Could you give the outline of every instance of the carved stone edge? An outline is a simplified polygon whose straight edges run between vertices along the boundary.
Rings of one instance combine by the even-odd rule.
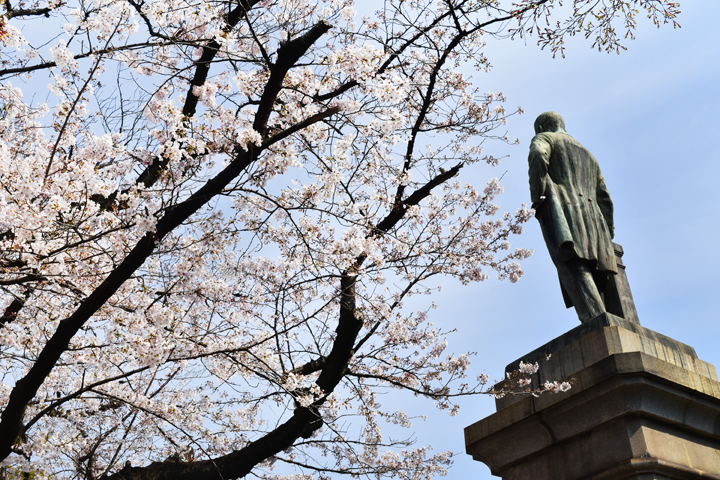
[[[625,478],[633,475],[646,474],[655,474],[672,475],[671,478],[679,480],[697,480],[700,478],[710,480],[720,480],[720,474],[714,474],[702,471],[686,466],[654,457],[647,457],[649,458],[632,459],[593,475],[578,480],[616,480]]]
[[[539,362],[546,359],[548,355],[554,354],[596,331],[606,327],[615,326],[629,330],[641,336],[655,340],[669,348],[675,349],[694,358],[698,357],[694,348],[688,345],[632,322],[608,313],[605,313],[586,322],[576,327],[507,365],[504,371],[509,372],[519,369],[519,362],[530,363]]]
[[[579,435],[586,431],[620,418],[643,417],[678,427],[702,437],[720,439],[720,382],[705,377],[641,352],[632,352],[612,355],[578,373],[576,385],[569,392],[542,396],[538,398],[527,397],[465,428],[466,452],[489,466],[495,475],[528,456]],[[611,395],[628,400],[633,396],[614,392],[631,391],[638,388],[658,392],[652,395],[668,395],[679,398],[678,404],[684,405],[683,414],[648,411],[642,402],[632,405],[612,407],[610,412],[596,413],[599,405],[607,406],[606,396]],[[570,429],[559,436],[557,428],[548,424],[549,414],[566,422]],[[705,472],[701,475],[685,466],[688,479],[706,478],[716,480],[720,479]],[[587,425],[565,417],[572,411],[582,412]],[[608,470],[608,476],[588,478],[616,479]],[[519,438],[524,438],[525,445],[520,446]],[[689,404],[681,398],[692,398]],[[642,466],[634,460],[634,467]]]

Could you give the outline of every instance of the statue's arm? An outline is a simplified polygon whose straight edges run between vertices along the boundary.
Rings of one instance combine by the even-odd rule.
[[[550,180],[548,173],[548,169],[551,152],[551,143],[541,134],[534,137],[531,143],[529,157],[529,178],[532,206],[535,209],[544,199],[547,187]]]
[[[614,208],[613,203],[606,185],[605,180],[601,172],[598,171],[597,179],[596,200],[605,220],[612,238],[614,238]]]

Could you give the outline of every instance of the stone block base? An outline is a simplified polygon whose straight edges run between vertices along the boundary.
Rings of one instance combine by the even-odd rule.
[[[465,428],[466,450],[475,459],[488,465],[493,474],[507,480],[583,480],[720,479],[720,386],[715,367],[699,359],[692,348],[631,322],[606,314],[571,331],[525,357],[526,361],[538,361],[540,368],[532,380],[536,386],[547,380],[574,380],[571,391],[559,394],[544,394],[537,398],[526,396],[509,396],[497,401],[498,412]]]

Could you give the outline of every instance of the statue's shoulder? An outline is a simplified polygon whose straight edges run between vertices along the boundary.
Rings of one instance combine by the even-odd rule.
[[[582,144],[568,133],[566,132],[559,132],[555,134],[564,141],[570,143],[580,145]]]
[[[551,145],[555,144],[555,133],[551,132],[542,132],[537,134],[533,137],[531,141],[531,145],[536,144],[540,144],[545,143]]]
[[[556,136],[557,136],[556,141],[561,141],[568,146],[574,146],[576,150],[584,151],[588,155],[592,156],[588,149],[582,145],[579,141],[567,133],[565,132],[563,133],[557,133]]]
[[[579,141],[565,131],[561,131],[557,132],[540,133],[535,137],[542,135],[544,136],[543,140],[547,142],[554,147],[560,147],[564,149],[570,148],[574,150],[587,150]]]

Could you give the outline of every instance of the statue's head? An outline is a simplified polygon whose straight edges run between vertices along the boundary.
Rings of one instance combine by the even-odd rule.
[[[559,132],[557,131],[565,132],[565,125],[564,120],[561,115],[555,112],[544,112],[536,118],[534,125],[535,133],[537,134],[543,132]]]

